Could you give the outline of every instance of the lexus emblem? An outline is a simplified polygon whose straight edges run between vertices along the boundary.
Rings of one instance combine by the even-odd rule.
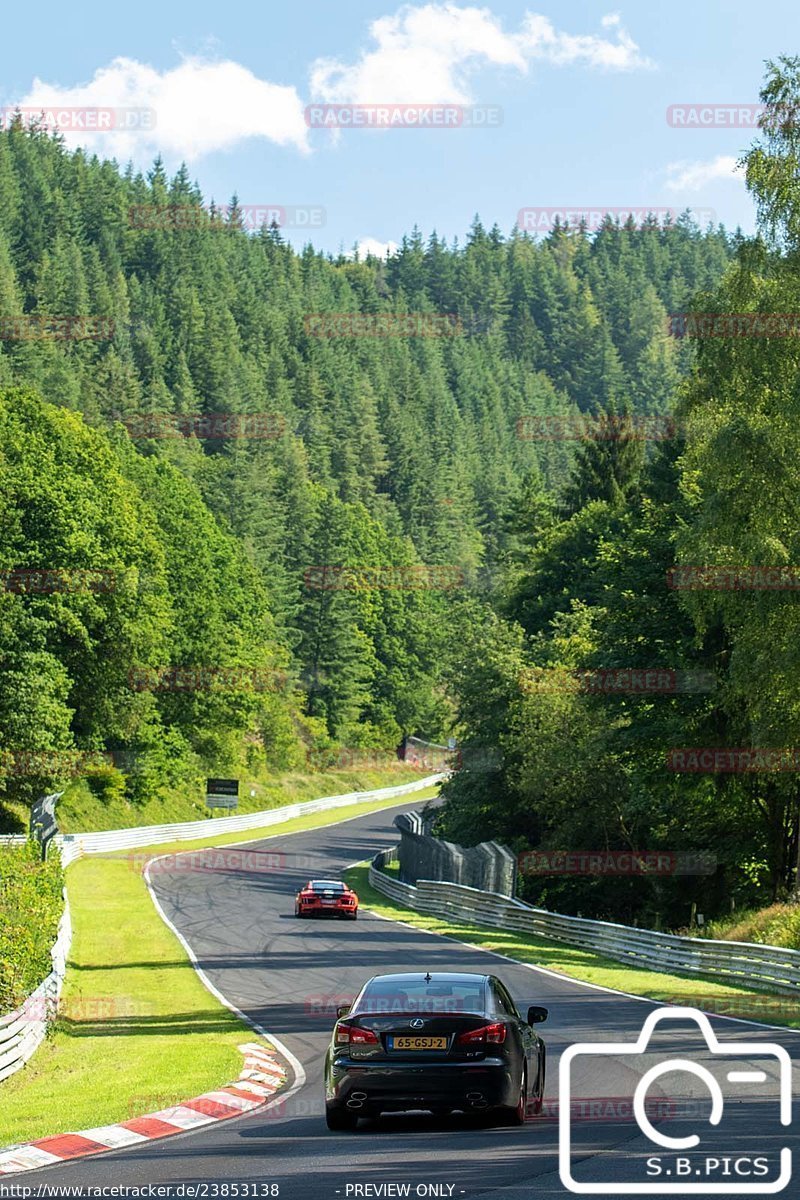
[[[425,1023],[424,1020],[418,1018],[410,1021],[410,1027],[415,1029],[419,1029],[423,1028]]]

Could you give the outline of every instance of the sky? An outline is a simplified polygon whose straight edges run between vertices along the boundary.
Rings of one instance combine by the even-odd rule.
[[[0,107],[59,113],[67,141],[147,172],[159,152],[170,174],[184,161],[206,198],[226,205],[234,193],[255,225],[269,209],[290,241],[331,252],[388,251],[414,228],[463,241],[475,214],[508,235],[516,222],[544,234],[557,214],[586,212],[591,229],[603,211],[692,210],[698,218],[753,231],[754,210],[736,162],[757,135],[753,123],[766,60],[797,51],[800,17],[797,0],[677,0],[526,2],[404,4],[381,0],[305,0],[276,4],[138,0],[135,6],[89,0],[77,9],[8,7],[0,45]],[[377,120],[395,122],[389,129],[368,127]]]

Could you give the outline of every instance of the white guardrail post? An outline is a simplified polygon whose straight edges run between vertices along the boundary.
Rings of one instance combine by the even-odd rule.
[[[616,960],[654,968],[665,972],[694,973],[720,977],[725,981],[776,992],[796,994],[800,981],[800,951],[755,944],[692,938],[644,930],[614,923],[567,916],[532,907],[509,897],[447,882],[419,880],[416,887],[391,878],[381,868],[395,852],[391,851],[377,855],[369,869],[369,883],[378,891],[400,904],[425,914],[541,936],[605,955]]]
[[[358,803],[404,796],[431,787],[446,777],[440,773],[394,787],[327,797],[245,815],[87,834],[57,835],[53,842],[59,847],[63,867],[85,856],[116,850],[200,839],[220,833],[260,829],[311,813],[332,810]],[[72,935],[69,907],[65,891],[65,905],[56,940],[51,952],[52,972],[16,1011],[0,1017],[0,1082],[19,1070],[32,1056],[46,1035],[48,1022],[54,1019],[57,1011]],[[16,836],[5,838],[2,844],[21,845],[28,839]]]

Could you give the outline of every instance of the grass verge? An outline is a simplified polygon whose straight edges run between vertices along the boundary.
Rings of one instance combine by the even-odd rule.
[[[115,855],[82,859],[69,868],[66,875],[74,933],[63,997],[63,1014],[54,1031],[23,1070],[0,1085],[0,1147],[53,1134],[121,1121],[176,1103],[237,1078],[243,1061],[236,1047],[253,1033],[206,991],[173,933],[164,925],[152,904],[141,871],[132,871],[124,850]],[[148,848],[154,855],[256,840],[325,826],[399,804],[397,798],[311,814],[258,830]],[[414,803],[437,793],[434,788],[409,796]]]
[[[428,916],[403,907],[377,891],[368,883],[368,864],[363,864],[347,871],[348,882],[357,890],[362,906],[391,919],[402,920],[419,928],[444,935],[466,944],[503,954],[512,959],[551,970],[571,978],[667,1003],[698,1007],[710,1012],[800,1029],[800,1001],[788,995],[782,996],[745,989],[707,977],[660,973],[647,968],[634,966],[552,940],[470,923],[464,923]]]

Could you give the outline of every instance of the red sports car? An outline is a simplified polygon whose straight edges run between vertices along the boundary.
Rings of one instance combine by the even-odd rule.
[[[358,895],[341,881],[323,880],[310,880],[297,895],[295,906],[295,916],[302,918],[323,914],[335,915],[353,920],[357,919],[358,905]]]

